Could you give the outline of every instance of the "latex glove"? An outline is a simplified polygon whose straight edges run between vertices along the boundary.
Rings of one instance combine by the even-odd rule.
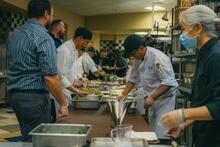
[[[58,117],[64,117],[69,115],[68,106],[63,106],[65,107],[60,107],[60,109],[58,113]]]
[[[145,99],[144,106],[146,108],[147,108],[151,106],[153,105],[151,104],[153,104],[155,100],[150,96],[149,96]]]
[[[76,95],[81,96],[79,97],[84,97],[88,95],[90,93],[82,91],[78,90],[80,91],[77,91]]]
[[[175,110],[167,113],[161,116],[159,123],[159,125],[165,128],[171,129],[174,128],[178,127],[180,124],[184,122],[184,120],[182,114],[182,109],[177,109],[179,110]]]
[[[164,132],[165,136],[166,136],[170,137],[174,139],[178,138],[181,134],[185,127],[185,124],[183,123],[181,124],[177,127],[166,131]]]

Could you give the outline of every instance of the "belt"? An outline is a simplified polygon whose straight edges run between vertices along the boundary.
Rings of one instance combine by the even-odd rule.
[[[11,93],[23,93],[27,92],[36,93],[48,93],[48,91],[46,90],[42,90],[38,89],[40,90],[32,89],[26,89],[22,90],[18,89],[13,89],[6,92]]]

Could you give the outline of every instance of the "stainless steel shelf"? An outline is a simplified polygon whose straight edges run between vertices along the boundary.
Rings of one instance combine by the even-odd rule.
[[[195,63],[196,61],[196,59],[194,58],[178,58],[174,57],[173,59],[172,57],[172,63],[177,63],[184,62],[188,62]]]
[[[192,53],[178,54],[174,54],[170,56],[172,57],[185,58],[191,58],[196,56],[196,53],[194,52]]]

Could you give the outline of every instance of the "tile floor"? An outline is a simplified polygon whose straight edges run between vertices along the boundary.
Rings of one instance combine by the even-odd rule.
[[[15,115],[12,110],[13,109],[7,108],[0,108],[0,141],[7,141],[6,138],[17,136],[21,136],[19,125]]]

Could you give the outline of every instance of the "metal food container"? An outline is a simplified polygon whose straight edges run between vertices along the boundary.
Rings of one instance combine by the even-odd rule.
[[[75,109],[99,109],[101,104],[101,97],[99,96],[93,95],[89,95],[84,98],[77,97],[74,99],[73,99],[72,103],[73,101],[73,105]]]
[[[75,124],[41,124],[31,131],[30,134],[32,137],[33,147],[82,147],[86,142],[88,136],[91,130],[91,125]]]
[[[127,111],[130,107],[133,102],[133,100],[127,100],[119,101],[115,99],[113,100],[108,100],[107,102],[110,114],[115,126],[121,125],[122,124]]]

